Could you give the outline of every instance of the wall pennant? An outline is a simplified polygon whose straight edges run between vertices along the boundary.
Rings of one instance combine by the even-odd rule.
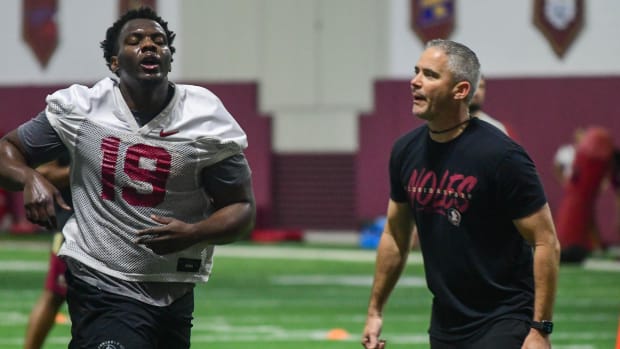
[[[562,58],[581,30],[583,26],[584,10],[584,0],[534,0],[534,13],[533,20],[535,25],[543,34],[549,42],[557,56]]]
[[[410,0],[410,23],[413,30],[424,43],[432,39],[440,38],[444,39],[448,38],[454,29],[455,25],[455,11],[456,0]]]
[[[22,25],[22,35],[25,42],[29,45],[40,64],[45,69],[58,44],[58,29],[56,16],[58,7],[57,0],[23,0]]]
[[[146,6],[156,10],[156,0],[119,0],[119,13],[121,16],[127,12],[127,11],[132,9],[136,9],[143,6]]]

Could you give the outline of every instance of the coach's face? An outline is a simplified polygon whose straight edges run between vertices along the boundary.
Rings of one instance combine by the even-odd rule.
[[[411,80],[410,84],[413,100],[412,113],[425,120],[433,120],[436,116],[447,109],[453,98],[453,89],[454,85],[451,72],[448,65],[448,58],[444,51],[435,47],[430,47],[424,51],[415,67],[415,74]]]
[[[148,19],[134,19],[127,22],[122,28],[119,36],[118,55],[113,57],[111,61],[111,70],[118,74],[121,80],[138,80],[142,82],[156,82],[167,81],[167,76],[171,68],[172,57],[166,33],[158,22]]]

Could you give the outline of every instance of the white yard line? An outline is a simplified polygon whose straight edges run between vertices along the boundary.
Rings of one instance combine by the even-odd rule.
[[[338,261],[355,262],[374,262],[376,258],[376,250],[353,250],[343,249],[294,247],[282,246],[266,246],[260,245],[248,246],[226,245],[216,247],[215,258],[222,257],[232,257],[239,258],[248,257],[266,259],[287,259],[310,260]],[[421,254],[418,252],[412,252],[408,261],[411,264],[422,264]]]

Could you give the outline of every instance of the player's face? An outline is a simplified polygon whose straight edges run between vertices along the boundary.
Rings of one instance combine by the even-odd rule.
[[[111,67],[113,71],[117,71],[122,80],[137,80],[143,82],[156,82],[167,81],[167,76],[171,67],[171,53],[165,31],[157,22],[149,19],[134,19],[127,22],[120,32],[119,39],[119,51],[117,56],[113,57]]]
[[[448,59],[446,54],[440,48],[432,47],[425,50],[422,54],[415,68],[415,74],[411,80],[410,84],[413,101],[412,112],[418,117],[427,120],[433,120],[435,116],[443,111],[447,103],[451,101],[454,84],[452,80],[452,74],[448,67]]]
[[[485,79],[481,78],[477,87],[476,91],[473,96],[470,104],[473,106],[477,107],[478,109],[481,108],[484,102],[486,94],[486,84]]]

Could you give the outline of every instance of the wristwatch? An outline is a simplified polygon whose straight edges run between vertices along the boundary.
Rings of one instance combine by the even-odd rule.
[[[551,334],[553,330],[553,322],[547,320],[546,320],[539,321],[532,321],[531,326],[533,328],[538,330],[544,334]]]

